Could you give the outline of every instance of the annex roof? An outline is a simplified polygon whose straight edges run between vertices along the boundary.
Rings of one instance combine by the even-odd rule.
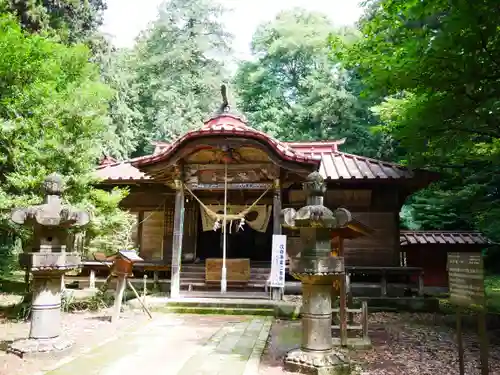
[[[437,244],[460,245],[490,245],[494,243],[479,232],[455,231],[400,231],[400,242],[401,246],[418,245]]]

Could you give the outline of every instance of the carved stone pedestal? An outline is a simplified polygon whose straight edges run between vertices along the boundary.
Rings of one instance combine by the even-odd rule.
[[[51,339],[59,336],[61,329],[61,280],[63,273],[53,272],[45,272],[43,273],[33,272],[33,281],[31,318],[31,322],[29,338],[38,339]]]
[[[294,272],[294,276],[302,281],[303,294],[302,317],[302,337],[301,348],[289,352],[285,359],[285,367],[287,371],[316,375],[325,375],[350,374],[350,363],[341,353],[334,350],[331,332],[331,321],[332,317],[331,306],[331,294],[332,282],[335,276],[331,273],[343,268],[343,258],[327,258],[313,259],[306,257],[292,262],[292,267],[300,273]],[[306,271],[312,265],[311,260],[314,265],[307,274]],[[329,269],[331,272],[320,272]]]
[[[39,357],[47,355],[54,357],[65,355],[69,352],[72,347],[73,343],[71,340],[70,340],[60,336],[50,339],[34,339],[36,338],[23,339],[13,342],[9,347],[7,351],[17,355],[22,358],[26,358]]]
[[[350,373],[350,366],[342,354],[332,350],[324,352],[309,352],[302,349],[297,349],[289,352],[285,359],[285,370],[292,372],[298,372],[303,374],[320,375],[342,375]]]

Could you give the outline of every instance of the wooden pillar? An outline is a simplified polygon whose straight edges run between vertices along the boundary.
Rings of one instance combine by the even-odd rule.
[[[180,293],[180,273],[182,252],[183,234],[184,210],[184,191],[182,181],[176,179],[175,184],[176,193],[175,198],[174,223],[173,233],[172,250],[171,275],[170,292],[170,298],[177,298]]]
[[[126,275],[122,274],[118,275],[116,291],[115,290],[115,295],[113,312],[111,318],[111,322],[114,323],[119,320],[121,310],[122,302],[123,299],[126,286]]]
[[[386,297],[387,295],[387,282],[386,271],[384,270],[382,270],[381,279],[381,295],[382,297]]]
[[[344,273],[340,277],[339,303],[339,308],[340,330],[340,342],[343,347],[347,346],[347,300],[346,276],[346,272],[344,269]],[[344,243],[343,238],[339,237],[338,242],[338,252],[339,256],[345,258],[344,247]]]
[[[279,179],[276,179],[274,183],[273,208],[273,234],[278,235],[282,234],[282,230],[280,216],[282,208],[281,185]],[[271,298],[274,300],[281,300],[283,296],[284,292],[284,288],[276,288],[272,287],[271,290]]]
[[[418,282],[418,295],[419,297],[423,297],[424,295],[424,273],[422,270],[420,273],[419,271]]]
[[[96,289],[96,285],[95,280],[96,282],[95,275],[95,270],[93,269],[90,270],[89,281],[89,289]]]
[[[349,274],[346,270],[345,275],[346,273],[346,284],[347,302],[347,307],[352,309],[353,307],[353,299],[351,285],[350,276],[350,272]],[[350,312],[348,314],[348,324],[353,324],[354,322],[354,313]]]
[[[369,341],[368,328],[368,310],[367,301],[363,299],[362,304],[362,309],[361,307],[362,313],[362,317],[361,315],[362,323],[362,336],[365,341]]]

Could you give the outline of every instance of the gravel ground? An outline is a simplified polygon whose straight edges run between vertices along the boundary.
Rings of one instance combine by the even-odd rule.
[[[63,331],[66,337],[70,338],[74,343],[70,356],[78,355],[78,353],[97,345],[125,330],[131,328],[135,325],[139,325],[146,321],[145,315],[139,311],[127,311],[123,312],[121,318],[117,323],[112,325],[109,321],[110,311],[105,310],[98,313],[85,312],[73,313],[63,313],[62,317]],[[9,343],[18,338],[27,338],[29,331],[29,323],[25,322],[15,322],[4,320],[0,320],[0,375],[34,375],[39,371],[47,370],[56,364],[61,358],[48,357],[41,359],[22,359],[12,354],[7,354],[5,351]]]
[[[359,364],[361,369],[358,373],[364,375],[400,375],[404,374],[433,375],[447,375],[458,374],[458,358],[455,340],[454,317],[430,314],[400,313],[371,313],[369,320],[370,337],[374,348],[367,350],[349,351],[350,357]],[[275,375],[292,374],[283,370],[282,366],[284,356],[288,350],[298,347],[300,343],[300,322],[282,321],[276,321],[273,325],[265,350],[262,356],[259,373],[263,375]],[[465,374],[470,375],[480,374],[479,366],[479,350],[478,339],[472,327],[468,327],[464,335],[465,359]],[[490,375],[500,375],[500,332],[489,329]]]

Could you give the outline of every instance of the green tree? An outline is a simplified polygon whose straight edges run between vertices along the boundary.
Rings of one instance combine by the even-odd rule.
[[[106,7],[105,0],[85,0],[81,1],[69,0],[32,0],[28,1],[10,0],[0,0],[0,13],[9,13],[15,15],[24,29],[32,33],[49,32],[56,32],[65,42],[72,43],[84,42],[88,44],[92,43],[98,28],[102,23],[102,15]]]
[[[137,84],[137,74],[134,68],[133,56],[131,51],[125,49],[119,50],[109,48],[100,54],[98,62],[101,72],[101,79],[110,87],[114,90],[113,94],[109,102],[109,115],[110,119],[105,137],[106,143],[103,150],[104,154],[121,159],[125,159],[129,157],[139,148],[141,140],[147,138],[147,134],[144,125],[144,115],[139,104],[139,88]]]
[[[9,213],[13,207],[39,203],[41,199],[40,184],[48,173],[57,172],[65,176],[68,189],[66,198],[70,203],[83,206],[91,211],[95,218],[88,229],[88,233],[98,235],[105,233],[112,236],[121,226],[115,224],[127,222],[129,215],[117,209],[118,202],[126,192],[118,190],[111,193],[105,193],[93,188],[94,179],[93,174],[95,164],[102,152],[108,121],[108,101],[113,92],[100,81],[97,67],[89,61],[88,48],[82,45],[67,46],[37,35],[26,34],[11,17],[0,16],[0,225],[0,238],[10,238],[14,235],[27,235],[9,221]],[[108,216],[103,220],[102,215]]]
[[[443,175],[442,183],[420,197],[420,203],[427,199],[425,206],[414,205],[415,214],[430,226],[463,227],[474,227],[485,231],[494,238],[500,238],[494,228],[500,226],[500,197],[498,191],[500,152],[499,144],[500,132],[500,76],[498,67],[500,63],[500,32],[497,23],[500,12],[497,2],[492,0],[473,2],[469,0],[450,1],[440,0],[431,2],[392,0],[368,1],[367,13],[360,22],[360,31],[365,37],[336,55],[359,73],[369,92],[388,97],[378,110],[386,113],[380,129],[390,136],[401,151],[400,155],[412,166],[439,169]],[[454,209],[448,220],[433,220],[430,210],[422,217],[423,206],[428,207]]]
[[[346,42],[351,42],[357,38],[357,34],[352,30],[335,28],[328,18],[321,14],[298,9],[281,12],[273,21],[260,25],[253,37],[252,44],[253,61],[242,62],[235,77],[239,100],[239,106],[248,116],[253,125],[283,140],[298,140],[305,139],[316,140],[348,137],[344,150],[366,154],[373,154],[374,150],[373,136],[362,117],[366,114],[354,92],[355,82],[349,72],[342,67],[339,60],[330,58],[329,35],[333,33]]]
[[[205,117],[215,109],[220,101],[220,84],[228,78],[228,73],[224,68],[225,60],[230,53],[230,44],[231,36],[224,30],[220,20],[224,9],[209,0],[173,0],[162,4],[158,17],[138,39],[134,50],[135,58],[129,62],[136,73],[135,84],[138,90],[138,100],[143,118],[142,138],[138,153],[151,152],[148,148],[151,140],[172,140],[192,128],[200,125]]]

